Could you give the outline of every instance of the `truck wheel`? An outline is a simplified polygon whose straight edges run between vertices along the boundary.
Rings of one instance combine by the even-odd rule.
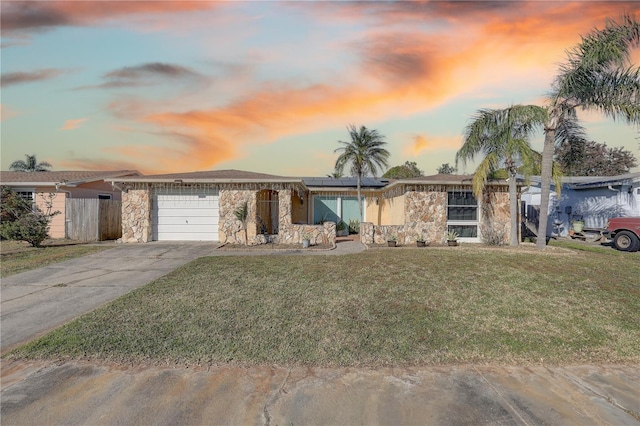
[[[637,251],[640,247],[640,241],[632,232],[628,231],[619,231],[615,236],[613,242],[614,247],[618,250],[623,251],[630,252]]]

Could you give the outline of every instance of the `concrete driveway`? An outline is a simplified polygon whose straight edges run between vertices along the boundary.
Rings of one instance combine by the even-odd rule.
[[[157,243],[117,245],[112,249],[4,278],[1,282],[0,352],[4,353],[45,333],[95,308],[168,273],[180,266],[196,258],[212,254],[218,245],[214,243],[190,243]]]

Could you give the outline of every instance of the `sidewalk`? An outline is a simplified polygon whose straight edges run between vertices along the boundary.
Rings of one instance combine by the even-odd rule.
[[[261,367],[254,368],[216,367],[206,370],[178,368],[121,367],[71,362],[63,364],[47,363],[18,363],[2,366],[2,425],[144,424],[167,425],[242,424],[257,425],[319,424],[334,425],[595,425],[635,425],[640,421],[638,368],[626,366],[524,367],[452,366],[442,367],[368,369],[338,368],[334,369]]]

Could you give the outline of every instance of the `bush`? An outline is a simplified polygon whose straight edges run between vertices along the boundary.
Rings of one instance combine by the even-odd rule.
[[[27,200],[23,199],[14,191],[7,187],[2,187],[2,197],[0,207],[0,236],[6,239],[25,241],[29,243],[34,247],[40,247],[42,243],[48,234],[51,217],[60,212],[55,212],[51,214],[46,214]]]
[[[25,241],[29,243],[34,247],[40,247],[42,242],[47,238],[49,229],[50,217],[37,208],[25,214],[17,220],[13,222],[2,223],[0,226],[0,232],[2,236],[8,239]]]
[[[0,223],[16,222],[21,216],[32,210],[32,204],[18,195],[17,193],[7,186],[2,186],[0,205]]]
[[[486,244],[490,246],[496,246],[505,245],[508,240],[508,234],[506,231],[506,226],[502,224],[498,223],[491,226],[483,226],[481,231],[482,233],[482,241]]]

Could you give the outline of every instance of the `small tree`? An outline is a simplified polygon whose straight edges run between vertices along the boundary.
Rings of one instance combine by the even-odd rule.
[[[457,168],[454,167],[449,165],[449,163],[445,163],[438,167],[437,169],[437,173],[440,174],[453,174],[457,172]]]
[[[43,212],[37,207],[21,197],[8,187],[2,187],[2,198],[0,208],[0,215],[1,219],[0,228],[0,235],[4,238],[12,240],[26,241],[34,247],[41,247],[42,242],[47,238],[51,219],[55,215],[60,213],[58,211],[51,213],[49,208],[47,213]]]
[[[242,229],[244,230],[245,240],[245,245],[248,245],[247,225],[248,215],[249,214],[248,207],[248,203],[246,200],[239,208],[234,211],[234,214],[238,220],[242,223]]]
[[[418,168],[416,162],[406,161],[403,165],[395,166],[389,169],[382,177],[386,178],[397,179],[409,178],[423,176],[423,171]]]
[[[613,176],[627,173],[638,164],[637,160],[631,151],[625,150],[621,147],[615,148],[609,148],[605,144],[592,141],[588,141],[582,138],[566,141],[556,149],[556,159],[565,175],[574,176]]]
[[[17,221],[19,218],[32,209],[32,204],[20,196],[8,186],[2,186],[0,204],[0,223],[4,224]]]

